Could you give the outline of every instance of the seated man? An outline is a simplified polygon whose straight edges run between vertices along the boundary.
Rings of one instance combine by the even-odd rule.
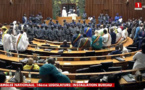
[[[54,65],[50,64],[44,64],[40,69],[39,73],[40,75],[40,79],[38,83],[71,83],[69,78],[65,75],[64,75],[58,71]],[[64,88],[54,87],[56,88],[49,87],[45,88],[47,87],[41,88],[38,87],[33,90],[75,90],[75,88],[71,87],[62,87]]]
[[[51,57],[49,58],[47,63],[50,64],[51,64],[55,66],[56,66],[55,60],[56,62],[55,58]],[[56,67],[56,69],[61,72],[63,71],[61,69]]]
[[[84,33],[83,38],[80,39],[79,43],[78,48],[85,49],[89,49],[90,46],[91,48],[91,39],[86,36],[86,33],[85,35]]]
[[[117,54],[121,54],[123,53],[119,50],[119,46],[116,46],[115,49],[115,51],[113,51],[109,54],[112,55]]]
[[[68,42],[65,40],[64,40],[63,44],[59,47],[70,47],[70,45],[66,43]]]
[[[39,70],[39,66],[36,64],[32,64],[34,63],[32,58],[28,58],[30,59],[26,62],[28,63],[23,67],[23,70]]]

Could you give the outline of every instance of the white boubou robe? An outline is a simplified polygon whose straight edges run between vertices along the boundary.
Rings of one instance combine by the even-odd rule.
[[[116,43],[118,43],[122,41],[122,32],[121,28],[118,28],[117,30],[116,39]]]
[[[29,42],[26,34],[24,32],[23,34],[19,34],[16,39],[16,46],[15,47],[17,51],[25,51],[27,48],[29,44]]]
[[[14,50],[13,41],[12,40],[12,36],[9,34],[5,34],[3,39],[3,43],[4,51]]]
[[[67,17],[67,13],[65,9],[63,9],[62,12],[62,17]]]
[[[17,24],[16,26],[17,22],[15,20],[13,23],[13,34],[16,35],[17,35],[16,28]]]
[[[111,46],[112,39],[110,34],[108,33],[104,35],[103,36],[103,46],[107,47],[105,46]]]
[[[124,40],[128,37],[128,33],[127,29],[124,29],[122,32],[122,40]]]

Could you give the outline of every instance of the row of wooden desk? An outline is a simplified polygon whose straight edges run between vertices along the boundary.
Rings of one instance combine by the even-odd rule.
[[[94,51],[96,53],[100,55],[102,55],[110,53],[110,52],[115,50],[115,48],[114,47],[110,48],[99,50],[87,50],[83,51],[85,50],[81,50],[75,51],[77,50],[73,51],[72,50],[70,51],[67,50],[60,54],[63,56],[72,55],[74,56],[75,54],[76,56],[79,55],[77,56],[81,55],[82,56],[83,55],[84,56],[86,52],[90,52]],[[39,52],[44,54],[45,52],[45,55],[54,55],[52,54],[56,55],[59,55],[58,51],[60,50],[57,50],[45,51],[45,49],[35,48],[30,46],[30,47],[27,48],[27,50],[32,51]],[[133,41],[132,39],[128,37],[126,41],[125,41],[123,45],[124,45],[125,47],[130,45],[134,42]],[[34,40],[34,44],[37,44],[38,46],[45,45],[45,43],[35,42]],[[51,49],[50,47],[49,49]]]
[[[77,83],[88,83],[88,80],[75,80],[71,78],[72,76],[81,75],[85,75],[96,76],[101,75],[114,74],[120,73],[120,71],[116,71],[114,72],[109,72],[95,73],[74,73],[64,74],[66,75],[70,78],[71,82],[75,82],[74,81]],[[132,84],[139,83],[141,82],[128,82],[123,78],[120,79],[120,84],[123,85]],[[21,71],[23,74],[24,75],[27,77],[29,73],[34,74],[40,75],[39,74],[39,72],[35,72]],[[32,76],[31,81],[31,83],[38,83],[39,79],[40,78],[33,78]],[[137,71],[137,69],[135,70],[125,70],[121,72],[123,73],[130,72],[135,73],[133,72]],[[9,70],[7,69],[0,68],[0,71],[9,72]],[[13,72],[15,72],[15,70],[10,70]],[[145,82],[144,78],[142,82]],[[28,80],[31,78],[26,78]],[[141,70],[145,70],[145,69],[141,69]]]

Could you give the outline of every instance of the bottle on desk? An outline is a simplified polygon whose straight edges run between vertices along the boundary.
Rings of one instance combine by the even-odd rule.
[[[12,73],[10,68],[9,72],[9,76],[12,77]]]
[[[29,78],[28,83],[31,83],[31,73],[29,71],[28,78]]]

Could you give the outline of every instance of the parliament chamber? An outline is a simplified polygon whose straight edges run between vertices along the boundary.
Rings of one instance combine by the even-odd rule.
[[[28,88],[23,87],[19,88],[8,88],[0,87],[0,90],[68,90],[145,90],[145,64],[144,60],[145,56],[145,32],[144,9],[141,11],[135,9],[140,7],[133,7],[135,3],[135,6],[140,3],[144,4],[144,0],[137,1],[139,0],[70,0],[63,1],[59,0],[20,0],[0,0],[1,7],[0,10],[2,14],[0,16],[0,79],[0,83],[78,83],[76,84],[83,83],[113,83],[115,84],[114,88],[102,87],[75,87],[77,88],[72,87],[68,88],[68,87],[59,88],[59,87],[54,88],[50,87],[43,88],[38,87]]]

